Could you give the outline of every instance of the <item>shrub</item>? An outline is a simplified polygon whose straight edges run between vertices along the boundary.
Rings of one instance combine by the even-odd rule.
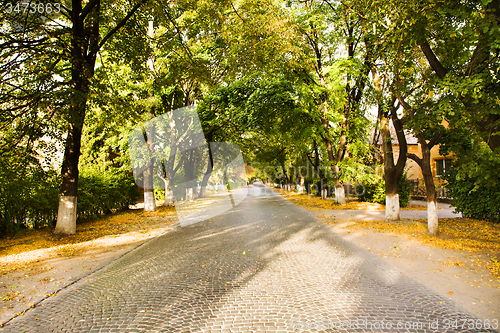
[[[464,217],[468,217],[500,223],[500,156],[497,152],[493,152],[481,139],[470,135],[457,135],[446,142],[454,153],[455,158],[452,163],[451,169],[446,172],[443,177],[446,182],[447,195],[454,199],[454,203],[455,211],[462,213]]]
[[[59,179],[55,173],[50,171],[45,171],[34,161],[27,160],[20,164],[16,163],[15,158],[7,158],[0,160],[0,236],[11,235],[24,228],[39,228],[47,226],[53,226],[55,221],[58,203]]]
[[[408,180],[406,171],[404,171],[400,176],[398,179],[398,188],[400,207],[407,207],[409,203],[411,196],[412,187],[411,186],[411,182]]]
[[[494,185],[500,184],[500,175],[492,173],[490,177],[496,179],[490,179],[490,184],[484,182],[483,178],[479,176],[472,176],[458,168],[456,169],[453,168],[444,176],[448,183],[446,187],[448,191],[448,195],[454,199],[453,205],[456,212],[461,212],[463,216],[482,220],[486,220],[497,223],[500,222],[500,188]]]
[[[364,191],[358,195],[359,200],[362,201],[385,204],[385,183],[383,178],[376,177],[378,178],[370,179],[364,182]]]
[[[131,204],[136,203],[140,195],[136,189],[133,177],[118,173],[108,172],[101,172],[97,170],[87,170],[82,171],[79,179],[79,183],[77,207],[78,220],[80,221],[100,216],[115,210],[120,210],[127,207]]]
[[[377,203],[385,205],[385,180],[381,177],[375,177],[368,179],[363,183],[365,190],[361,195],[358,195],[359,200],[362,201]],[[410,182],[407,178],[406,171],[398,178],[398,187],[400,207],[404,207],[408,206],[410,200],[411,192],[411,186]]]

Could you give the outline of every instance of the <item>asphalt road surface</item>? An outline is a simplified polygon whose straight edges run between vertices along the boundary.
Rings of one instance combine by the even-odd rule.
[[[236,207],[211,219],[184,227],[178,226],[168,233],[145,244],[118,260],[63,290],[24,315],[16,318],[2,328],[2,332],[268,332],[444,332],[448,331],[489,332],[484,326],[495,327],[495,323],[473,317],[454,303],[437,295],[411,278],[404,275],[378,257],[333,234],[331,228],[323,224],[310,214],[261,185],[250,186],[246,199]]]

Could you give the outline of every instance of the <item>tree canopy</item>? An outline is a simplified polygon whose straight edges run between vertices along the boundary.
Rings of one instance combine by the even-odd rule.
[[[182,107],[195,105],[207,142],[228,142],[240,145],[245,163],[259,170],[263,178],[266,166],[272,181],[293,184],[323,182],[335,188],[335,200],[345,202],[344,183],[372,182],[374,171],[385,157],[385,193],[395,194],[406,162],[405,133],[412,133],[425,149],[439,144],[442,152],[454,154],[455,173],[446,179],[459,199],[458,180],[473,183],[468,194],[497,183],[500,137],[499,0],[471,1],[341,1],[318,0],[296,1],[198,0],[194,1],[130,0],[122,2],[99,0],[65,0],[57,4],[45,3],[35,9],[9,1],[0,11],[0,149],[1,165],[0,222],[2,234],[26,225],[49,225],[65,235],[75,232],[76,221],[120,207],[137,199],[137,191],[132,191],[132,168],[129,157],[129,134],[149,120]],[[108,204],[89,208],[94,186],[108,187]],[[390,122],[396,129],[401,158],[392,157]],[[427,157],[409,154],[429,174]],[[303,176],[297,169],[308,164],[316,172]],[[372,140],[380,130],[384,139],[382,146]],[[112,188],[115,182],[129,197],[120,196]],[[493,220],[497,213],[483,212],[470,216],[488,216]],[[464,202],[460,201],[462,211],[471,211]],[[188,163],[188,156],[179,163]]]

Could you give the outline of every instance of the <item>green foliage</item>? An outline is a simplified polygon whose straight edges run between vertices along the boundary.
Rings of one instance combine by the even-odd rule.
[[[408,180],[406,171],[404,171],[400,176],[398,179],[398,188],[400,207],[407,207],[409,203],[411,196],[411,191],[412,189],[410,181]]]
[[[94,218],[106,214],[115,210],[120,210],[126,208],[130,205],[136,203],[140,195],[134,183],[133,177],[121,173],[113,172],[101,172],[96,169],[83,169],[79,178],[78,206],[77,207],[79,221]]]
[[[60,183],[60,177],[52,170],[45,170],[34,163],[26,165],[18,165],[10,158],[11,164],[5,163],[8,159],[1,160],[0,173],[0,236],[11,235],[25,228],[34,228],[53,227],[56,221]],[[101,172],[95,169],[84,169],[80,175],[79,180],[78,211],[78,220],[80,221],[102,215],[114,210],[126,208],[137,201],[139,195],[132,178],[122,173]]]
[[[385,182],[381,176],[376,178],[369,179],[363,183],[364,187],[364,192],[361,192],[358,196],[359,200],[362,201],[385,204]]]
[[[156,189],[154,190],[155,200],[158,201],[163,201],[165,198],[165,190],[163,189]]]
[[[367,178],[363,183],[365,190],[361,195],[358,195],[359,200],[362,201],[377,203],[381,204],[385,204],[385,181],[383,176],[372,176],[374,177]],[[411,196],[411,186],[410,182],[407,178],[406,171],[398,178],[398,187],[399,199],[400,207],[404,207],[408,206]]]
[[[449,196],[453,197],[454,201],[453,207],[456,207],[456,211],[462,213],[464,217],[468,217],[483,220],[488,220],[496,223],[500,222],[500,188],[497,186],[489,186],[485,184],[481,184],[481,180],[478,176],[473,177],[457,169],[451,169],[445,177],[448,181],[447,188]],[[500,177],[498,173],[494,181],[498,184]]]
[[[12,159],[2,159],[0,169],[0,236],[11,235],[23,228],[38,228],[46,226],[52,226],[55,220],[58,202],[59,181],[54,172],[46,171],[35,165],[28,166],[4,163],[8,161],[12,162]]]
[[[450,144],[457,158],[453,163],[451,168],[443,177],[447,182],[448,195],[454,199],[454,204],[456,211],[461,212],[463,216],[500,223],[500,175],[498,171],[500,168],[500,157],[494,153],[482,142],[478,143],[468,139],[461,138],[461,141],[458,137],[453,146]]]

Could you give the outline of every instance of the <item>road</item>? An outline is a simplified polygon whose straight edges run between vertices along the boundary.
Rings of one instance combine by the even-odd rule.
[[[453,303],[433,293],[423,285],[404,275],[378,257],[333,234],[331,228],[323,224],[312,215],[261,185],[249,187],[249,194],[240,205],[211,219],[184,227],[177,227],[168,233],[149,242],[113,263],[83,279],[43,302],[31,311],[14,319],[0,331],[5,332],[275,332],[325,331],[334,332],[418,332],[447,331],[444,325],[452,323],[462,326],[466,319],[477,320]],[[475,329],[480,322],[474,321],[453,331],[484,332],[489,330]]]

